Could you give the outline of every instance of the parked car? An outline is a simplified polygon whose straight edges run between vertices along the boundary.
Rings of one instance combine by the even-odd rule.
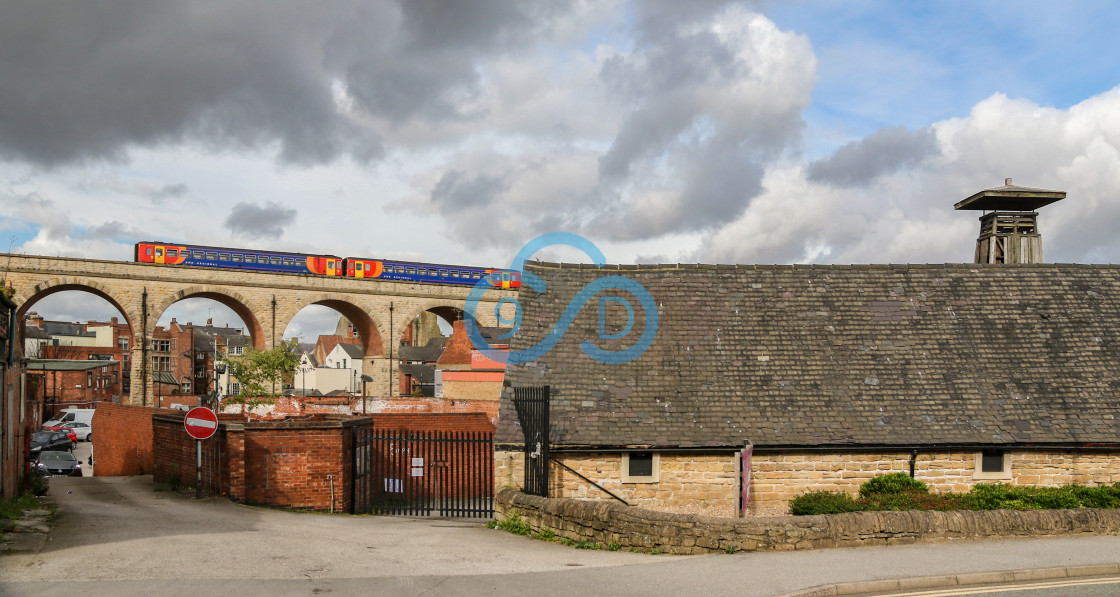
[[[30,447],[32,457],[36,457],[40,453],[44,451],[71,451],[74,444],[70,441],[68,432],[56,431],[40,431],[32,433]]]
[[[61,426],[51,426],[49,427],[43,427],[42,430],[47,431],[56,431],[66,433],[71,443],[71,450],[77,447],[77,433],[72,429]]]
[[[82,476],[82,471],[81,464],[71,452],[55,451],[41,451],[35,461],[35,466],[39,471],[48,476]]]
[[[57,426],[71,429],[76,435],[76,441],[92,441],[92,428],[90,424],[83,422],[76,421],[74,422],[63,423]]]

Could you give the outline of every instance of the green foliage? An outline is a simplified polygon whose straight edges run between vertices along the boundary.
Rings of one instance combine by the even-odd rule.
[[[897,472],[875,477],[865,482],[860,486],[859,495],[865,498],[875,495],[896,494],[915,491],[928,493],[928,486],[923,482],[912,478],[906,473]]]
[[[555,537],[555,532],[551,529],[544,529],[538,533],[533,535],[533,537],[544,541],[552,541]]]
[[[24,510],[31,509],[36,509],[40,507],[40,503],[35,494],[29,491],[23,493],[17,497],[0,500],[0,519],[12,520],[20,518]]]
[[[793,515],[830,514],[858,511],[911,510],[1026,510],[1092,508],[1120,508],[1120,482],[1110,486],[1091,487],[1070,485],[1059,487],[1044,487],[1022,486],[999,483],[974,485],[967,494],[931,494],[924,483],[914,481],[904,474],[896,473],[871,479],[861,486],[859,499],[854,499],[843,493],[820,491],[803,494],[791,500],[790,504]]]
[[[865,509],[849,495],[842,492],[816,491],[799,495],[790,501],[791,511],[795,515],[835,514],[839,513],[859,511]]]
[[[239,356],[224,356],[219,360],[228,364],[230,375],[242,385],[242,394],[225,399],[227,404],[244,404],[250,410],[258,405],[273,403],[272,399],[281,395],[286,376],[292,375],[299,363],[298,348],[298,340],[294,338],[279,344],[271,350],[259,350],[249,347],[244,354]]]
[[[727,554],[734,554],[738,551],[738,547],[736,545],[732,544],[728,544],[724,549]]]
[[[45,475],[34,473],[32,473],[28,479],[28,483],[30,491],[34,496],[41,496],[46,495],[49,490],[49,480]]]
[[[607,546],[607,551],[621,551],[621,544],[616,541],[611,541]]]
[[[519,515],[516,511],[512,511],[502,520],[494,522],[493,526],[486,525],[491,528],[495,528],[518,535],[527,536],[531,536],[531,529],[528,524],[522,521]]]

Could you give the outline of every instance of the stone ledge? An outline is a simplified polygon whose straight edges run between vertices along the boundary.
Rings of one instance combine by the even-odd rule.
[[[514,511],[536,532],[549,528],[558,536],[578,541],[589,539],[603,545],[615,543],[626,549],[656,550],[671,554],[700,554],[721,551],[781,551],[824,548],[1079,535],[1120,535],[1120,510],[1080,509],[1075,510],[989,511],[946,511],[858,512],[832,515],[725,518],[660,512],[603,501],[540,498],[507,488],[497,492],[495,510],[503,517]]]

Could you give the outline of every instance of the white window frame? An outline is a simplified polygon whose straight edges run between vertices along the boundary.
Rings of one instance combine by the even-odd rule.
[[[651,452],[652,458],[651,475],[645,476],[633,476],[629,474],[630,468],[630,453],[623,453],[621,463],[621,483],[659,483],[660,458],[660,454],[656,452]]]
[[[982,467],[983,459],[983,451],[975,453],[973,480],[1012,480],[1012,474],[1011,468],[1012,462],[1011,453],[1006,451],[1002,451],[1003,459],[1003,467],[1002,471],[996,472],[984,472]]]

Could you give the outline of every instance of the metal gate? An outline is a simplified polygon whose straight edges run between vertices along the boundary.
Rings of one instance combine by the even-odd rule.
[[[514,388],[514,404],[524,437],[524,469],[523,492],[543,497],[548,497],[549,471],[549,396],[550,386]]]
[[[492,517],[494,489],[493,450],[493,432],[455,432],[384,430],[366,426],[354,429],[353,491],[352,501],[354,513],[364,513],[421,516],[436,513],[441,516],[458,517]]]

